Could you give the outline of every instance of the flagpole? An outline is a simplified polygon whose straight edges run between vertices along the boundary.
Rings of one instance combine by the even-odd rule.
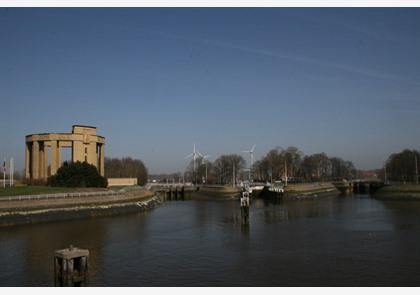
[[[9,186],[11,187],[13,186],[14,178],[14,163],[13,158],[14,157],[10,158],[9,175]]]

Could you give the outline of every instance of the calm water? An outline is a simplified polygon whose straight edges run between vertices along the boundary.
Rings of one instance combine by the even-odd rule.
[[[91,250],[90,286],[107,286],[272,286],[390,286],[420,286],[420,202],[383,202],[361,195],[352,197],[333,197],[312,201],[299,201],[274,204],[258,200],[251,204],[249,229],[239,223],[239,201],[169,201],[156,209],[145,213],[62,222],[29,225],[0,229],[0,286],[44,286],[53,285],[53,252],[70,244]]]

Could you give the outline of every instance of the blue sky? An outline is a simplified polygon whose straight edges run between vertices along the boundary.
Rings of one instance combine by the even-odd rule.
[[[69,132],[73,123],[98,126],[98,132],[107,138],[106,155],[112,157],[130,156],[142,159],[152,173],[182,171],[188,163],[185,156],[191,152],[193,142],[204,153],[212,155],[211,161],[221,154],[239,152],[257,143],[256,158],[261,158],[271,147],[296,145],[306,154],[321,152],[351,160],[360,169],[379,168],[390,153],[407,148],[420,149],[420,9],[391,8],[387,9],[277,8],[225,9],[144,8],[128,9],[1,9],[0,14],[0,103],[2,122],[0,126],[0,158],[14,156],[18,167],[23,168],[25,134],[48,132]]]

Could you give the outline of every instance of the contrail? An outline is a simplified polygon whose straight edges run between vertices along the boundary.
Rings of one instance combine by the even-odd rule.
[[[357,74],[376,79],[391,80],[410,84],[420,86],[420,82],[415,81],[410,79],[393,74],[349,65],[336,63],[300,55],[292,54],[288,53],[242,46],[237,45],[230,43],[206,39],[188,38],[177,35],[170,34],[162,32],[147,30],[141,30],[142,32],[171,39],[199,43],[207,45],[236,50],[252,54],[280,59],[288,60],[294,62],[310,64],[318,66],[331,68],[350,73]]]

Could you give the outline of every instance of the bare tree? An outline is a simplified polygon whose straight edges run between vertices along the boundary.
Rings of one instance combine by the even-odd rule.
[[[215,178],[219,184],[230,184],[237,181],[242,173],[244,168],[245,168],[246,162],[242,156],[235,154],[228,155],[223,155],[216,159],[213,164],[213,173],[215,174]]]
[[[146,183],[148,177],[148,173],[147,169],[142,161],[137,159],[133,159],[129,157],[126,157],[121,159],[115,158],[105,158],[105,176],[111,178],[113,177],[118,178],[125,177],[136,178],[138,179],[138,183],[142,185]]]

